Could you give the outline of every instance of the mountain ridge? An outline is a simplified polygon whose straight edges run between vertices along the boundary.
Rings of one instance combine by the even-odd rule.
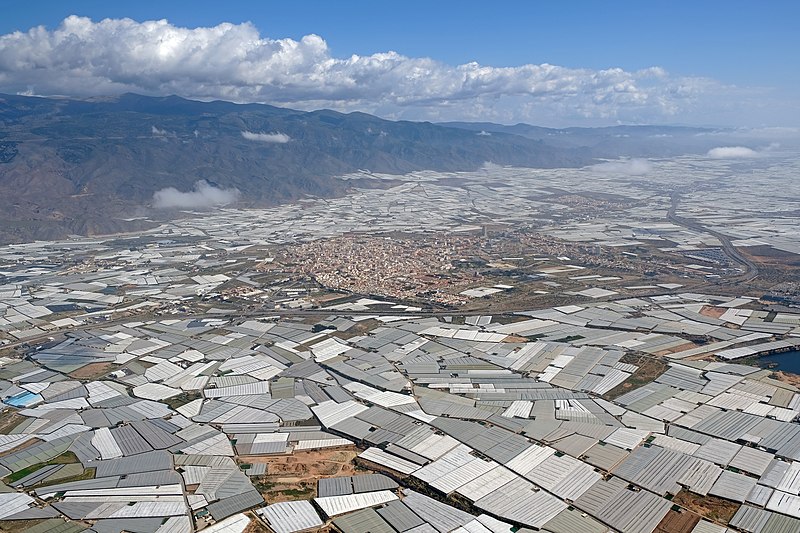
[[[0,239],[5,242],[56,238],[71,234],[91,235],[141,228],[145,223],[123,219],[155,213],[151,210],[154,192],[170,187],[186,192],[200,179],[222,188],[238,188],[241,206],[269,206],[310,196],[327,197],[345,194],[351,185],[335,177],[361,170],[400,175],[417,170],[454,171],[474,170],[488,162],[503,165],[543,168],[584,166],[620,150],[609,135],[539,134],[563,131],[526,125],[514,127],[495,125],[488,136],[480,124],[391,121],[360,112],[345,113],[329,110],[301,111],[262,104],[240,104],[219,100],[204,102],[173,96],[156,97],[127,93],[118,96],[83,98],[0,95]],[[659,152],[638,143],[633,156]],[[568,143],[559,138],[571,135]]]

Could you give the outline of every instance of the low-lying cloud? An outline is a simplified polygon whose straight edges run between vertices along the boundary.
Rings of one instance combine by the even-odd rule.
[[[637,159],[613,161],[604,162],[590,167],[593,171],[605,174],[611,174],[637,176],[646,174],[652,171],[652,164],[648,161],[644,159]]]
[[[760,157],[760,153],[750,148],[742,146],[729,146],[727,147],[717,147],[708,151],[707,156],[713,159],[738,159],[755,158]]]
[[[176,133],[173,131],[169,131],[165,129],[161,129],[154,125],[151,128],[151,132],[154,137],[158,137],[164,139],[168,137],[174,138],[177,137]]]
[[[275,143],[282,144],[287,143],[292,139],[286,134],[278,132],[270,133],[258,132],[242,131],[242,135],[245,139],[255,141],[269,143]]]
[[[155,192],[153,196],[153,207],[162,209],[167,208],[196,209],[222,206],[237,202],[241,192],[235,188],[224,189],[215,187],[204,180],[195,182],[193,190],[184,192],[172,187],[168,187]]]

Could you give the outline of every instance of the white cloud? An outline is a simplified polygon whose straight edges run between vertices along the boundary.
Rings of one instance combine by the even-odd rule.
[[[79,95],[115,94],[128,91],[157,95],[174,94],[192,98],[270,103],[303,109],[327,107],[343,111],[365,111],[389,118],[437,120],[490,120],[502,122],[525,121],[542,124],[608,124],[618,122],[709,121],[723,117],[741,117],[744,97],[764,105],[764,94],[758,90],[742,90],[705,78],[672,76],[657,66],[641,70],[569,68],[550,64],[528,64],[511,67],[494,67],[474,62],[452,66],[426,57],[407,57],[392,51],[339,58],[332,55],[323,37],[308,35],[298,40],[262,37],[255,25],[223,23],[213,27],[191,29],[175,26],[165,20],[140,22],[129,19],[106,19],[98,22],[72,15],[51,31],[42,26],[0,36],[0,91]]]
[[[277,143],[282,144],[287,143],[291,140],[289,136],[283,133],[278,132],[272,133],[241,131],[242,135],[245,139],[250,140],[269,143]]]
[[[160,137],[174,137],[177,135],[173,132],[171,132],[164,129],[160,129],[157,127],[153,125],[152,127],[151,125],[151,132],[153,136]]]
[[[158,208],[178,208],[185,209],[206,208],[231,204],[237,200],[240,194],[239,190],[235,188],[224,189],[215,187],[204,180],[195,182],[193,190],[184,192],[172,187],[165,188],[155,192],[153,196],[153,207]]]
[[[713,159],[730,159],[753,158],[759,157],[760,153],[747,147],[741,146],[730,146],[728,147],[717,147],[708,151],[707,156]]]
[[[647,174],[652,170],[652,166],[650,162],[645,159],[633,159],[614,161],[610,161],[591,166],[590,169],[596,172],[607,174],[611,174],[637,176]]]

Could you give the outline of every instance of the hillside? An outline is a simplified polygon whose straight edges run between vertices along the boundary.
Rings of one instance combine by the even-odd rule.
[[[473,170],[486,163],[543,168],[583,166],[597,159],[624,156],[665,156],[701,150],[718,139],[698,142],[699,129],[646,126],[553,129],[520,124],[511,127],[488,123],[433,124],[428,122],[389,121],[363,113],[344,114],[328,110],[305,112],[259,104],[236,104],[222,101],[202,102],[175,97],[150,97],[126,93],[117,97],[78,99],[0,95],[0,242],[58,238],[70,234],[91,235],[133,230],[149,225],[142,217],[167,217],[171,213],[153,209],[154,192],[170,187],[187,192],[199,179],[221,189],[239,189],[237,206],[267,206],[311,196],[327,197],[345,194],[352,183],[334,177],[359,170],[399,174],[421,169],[446,171]]]
[[[332,177],[361,169],[398,174],[421,169],[449,171],[475,169],[486,162],[533,167],[579,166],[590,162],[589,152],[578,147],[556,148],[544,142],[512,134],[479,135],[472,131],[425,123],[388,121],[363,113],[344,114],[326,110],[305,112],[256,104],[239,105],[222,101],[198,102],[176,97],[148,97],[127,93],[119,97],[82,100],[0,95],[0,225],[4,241],[59,237],[70,233],[93,234],[135,229],[138,223],[121,220],[147,213],[155,192],[168,186],[187,191],[201,178],[221,188],[236,188],[241,192],[239,205],[270,205],[307,196],[327,196],[345,194],[347,184]],[[243,132],[284,134],[289,142],[266,142],[244,138]]]

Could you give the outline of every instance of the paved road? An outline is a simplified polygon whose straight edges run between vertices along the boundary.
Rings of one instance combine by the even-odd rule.
[[[743,267],[744,271],[740,278],[743,281],[749,281],[757,277],[759,272],[758,267],[754,262],[745,257],[733,246],[729,237],[715,230],[706,227],[696,221],[678,216],[676,214],[677,207],[680,201],[680,194],[673,192],[671,195],[671,205],[667,215],[668,220],[673,223],[687,228],[692,230],[709,234],[715,237],[721,242],[723,250],[728,257],[733,261]]]

